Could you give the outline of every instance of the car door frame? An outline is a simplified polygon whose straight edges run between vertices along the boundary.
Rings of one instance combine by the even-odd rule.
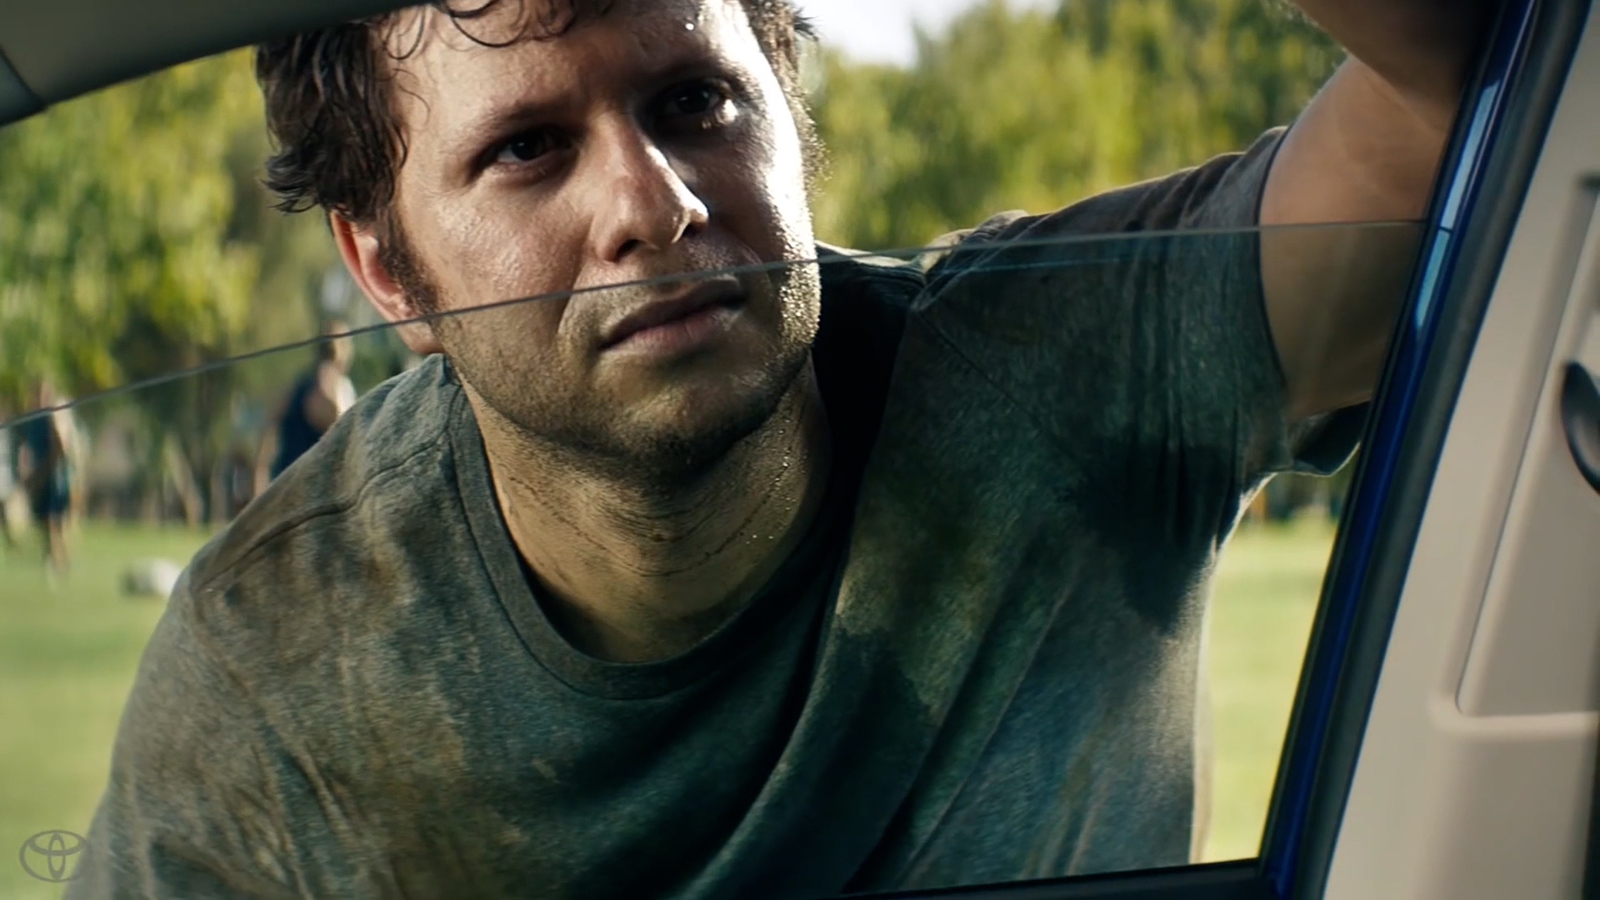
[[[1445,440],[1482,324],[1588,15],[1589,0],[1522,0],[1506,4],[1465,103],[1427,219],[1428,232],[1414,277],[1412,299],[1396,333],[1341,527],[1314,629],[1264,841],[1263,871],[1277,897],[1321,897],[1384,660],[1393,651],[1389,639]]]

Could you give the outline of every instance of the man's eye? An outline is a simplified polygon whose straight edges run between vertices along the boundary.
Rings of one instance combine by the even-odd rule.
[[[708,82],[701,82],[676,88],[664,97],[662,112],[665,116],[675,118],[692,118],[721,119],[729,102],[728,94],[720,85]]]
[[[561,148],[561,143],[555,135],[545,131],[539,131],[520,134],[504,142],[497,152],[494,163],[513,165],[529,163]]]

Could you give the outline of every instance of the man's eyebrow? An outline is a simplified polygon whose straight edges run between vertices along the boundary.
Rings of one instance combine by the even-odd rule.
[[[498,138],[513,130],[533,123],[558,117],[570,104],[563,99],[546,99],[523,100],[497,107],[469,120],[461,126],[457,133],[457,137],[473,147]]]
[[[488,111],[464,123],[457,132],[458,138],[473,146],[484,144],[533,123],[559,118],[570,111],[571,99],[564,97],[522,99]],[[678,55],[640,74],[637,85],[667,85],[693,76],[715,73],[732,74],[727,61],[717,54],[686,54]]]

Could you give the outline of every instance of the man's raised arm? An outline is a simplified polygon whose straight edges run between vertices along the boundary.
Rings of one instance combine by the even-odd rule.
[[[1375,388],[1416,248],[1417,229],[1347,224],[1417,220],[1423,216],[1473,58],[1495,6],[1491,0],[1295,0],[1296,5],[1351,54],[1286,134],[1273,164],[1262,203],[1262,272],[1269,317],[1287,381],[1291,420],[1363,403]],[[1275,226],[1336,225],[1341,227],[1281,228]]]

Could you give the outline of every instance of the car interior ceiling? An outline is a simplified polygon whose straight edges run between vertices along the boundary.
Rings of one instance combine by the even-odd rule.
[[[275,0],[269,4],[251,0],[59,0],[51,3],[21,2],[0,4],[0,127],[28,116],[48,106],[118,82],[275,35],[364,16],[407,5],[405,0]]]

